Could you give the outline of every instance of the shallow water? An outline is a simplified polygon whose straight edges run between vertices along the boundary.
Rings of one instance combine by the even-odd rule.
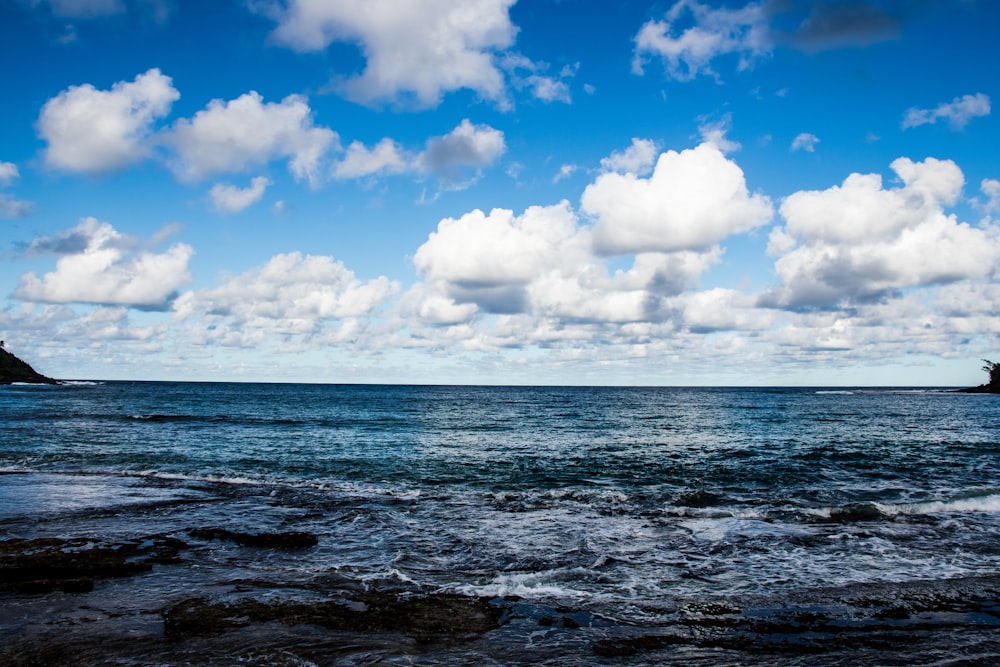
[[[89,596],[49,595],[18,597],[0,617],[0,632],[26,635],[31,627],[79,613],[80,597],[120,610],[155,635],[159,608],[195,594],[224,599],[237,593],[283,599],[323,595],[325,580],[347,580],[366,586],[516,599],[628,627],[657,627],[676,618],[677,609],[690,600],[766,598],[779,605],[806,590],[995,577],[1000,569],[1000,404],[996,397],[921,390],[435,387],[141,383],[107,382],[70,387],[0,387],[0,537],[89,536],[109,540],[156,534],[180,535],[192,544],[181,566],[159,567],[139,578],[101,582]],[[250,532],[306,531],[320,538],[307,552],[250,549],[226,542],[190,540],[185,531],[200,526],[224,526]],[[440,648],[422,655],[425,661],[461,662],[461,650]],[[580,640],[546,630],[565,659]]]

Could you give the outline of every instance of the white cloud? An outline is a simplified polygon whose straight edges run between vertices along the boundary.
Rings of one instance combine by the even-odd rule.
[[[289,158],[288,169],[298,179],[307,179],[313,187],[318,184],[321,174],[321,162],[327,151],[338,146],[338,135],[329,128],[314,126],[311,110],[304,97],[292,94],[278,103],[264,103],[258,92],[252,91],[230,101],[214,100],[192,118],[176,121],[166,140],[178,154],[170,165],[178,177],[186,181],[195,181],[219,174],[243,172],[263,165],[272,160]]]
[[[370,150],[364,146],[361,142],[355,141],[348,146],[345,158],[336,163],[333,170],[334,177],[340,179],[359,178],[379,174],[397,174],[411,170],[411,160],[397,143],[388,138],[384,138]]]
[[[558,173],[552,179],[553,184],[557,183],[562,180],[569,177],[578,170],[578,166],[573,164],[563,164],[560,168]]]
[[[741,70],[750,67],[753,61],[770,53],[769,16],[763,3],[750,3],[739,9],[714,8],[697,0],[679,0],[668,11],[664,20],[652,20],[644,24],[635,38],[635,53],[632,70],[640,75],[649,56],[657,56],[662,59],[668,75],[677,80],[690,80],[701,74],[715,75],[711,63],[718,55],[739,54]],[[693,26],[680,29],[692,20]]]
[[[209,193],[215,208],[220,212],[233,214],[241,211],[261,200],[267,187],[272,183],[267,177],[254,177],[251,182],[251,186],[243,189],[230,185],[217,184],[212,187]]]
[[[904,229],[916,227],[941,212],[943,206],[955,204],[964,185],[964,175],[954,162],[930,158],[917,164],[906,158],[899,158],[889,165],[903,182],[903,187],[883,189],[882,177],[877,174],[850,174],[841,185],[820,191],[800,191],[785,199],[780,210],[789,232],[808,242],[856,243],[896,238]]]
[[[903,130],[927,124],[934,124],[941,120],[947,120],[951,129],[962,130],[972,118],[987,116],[991,113],[991,105],[990,98],[981,92],[974,95],[965,95],[959,98],[955,98],[951,103],[943,103],[933,109],[926,109],[912,108],[907,111],[901,125]]]
[[[40,280],[33,272],[22,275],[15,293],[16,298],[28,301],[51,303],[86,303],[130,306],[155,310],[165,308],[174,297],[177,289],[189,281],[188,264],[193,252],[189,245],[178,243],[160,255],[137,249],[135,240],[119,234],[110,224],[86,217],[79,225],[55,237],[44,237],[34,240],[27,253],[55,252],[63,255],[57,262],[55,271],[45,274]]]
[[[342,81],[338,87],[349,99],[366,104],[411,101],[422,108],[436,105],[445,93],[465,88],[474,91],[484,98],[500,102],[505,98],[503,74],[496,65],[494,55],[512,45],[517,31],[507,12],[516,0],[342,0],[338,2],[316,2],[312,0],[289,0],[277,15],[279,24],[273,35],[275,40],[299,51],[320,51],[336,40],[359,44],[366,60],[365,70],[359,75]]]
[[[637,176],[643,176],[650,173],[657,158],[657,146],[654,141],[647,139],[633,138],[630,146],[622,152],[615,151],[609,156],[600,160],[601,167],[604,171],[633,174]]]
[[[517,89],[529,89],[534,97],[546,103],[561,102],[568,104],[572,102],[568,80],[574,78],[579,68],[579,64],[567,65],[562,68],[557,76],[549,76],[545,74],[549,67],[548,63],[540,62],[534,62],[521,54],[507,53],[502,60],[502,66],[509,74],[512,85]]]
[[[743,173],[736,163],[726,158],[715,145],[705,143],[682,152],[668,151],[660,156],[652,175],[647,179],[630,174],[605,173],[584,191],[581,201],[583,211],[596,218],[594,233],[595,248],[601,255],[613,255],[684,250],[706,250],[730,235],[747,231],[768,222],[774,214],[770,201],[766,196],[748,193]]]
[[[19,177],[19,170],[15,164],[8,162],[0,162],[0,187],[5,187],[11,183]]]
[[[976,229],[944,213],[944,206],[956,203],[965,178],[954,162],[931,159],[916,163],[902,157],[890,165],[903,182],[902,187],[883,189],[880,175],[851,174],[841,185],[823,191],[799,192],[787,197],[780,209],[786,222],[785,231],[772,238],[773,250],[784,253],[775,263],[775,270],[784,286],[763,295],[763,303],[785,307],[817,306],[836,307],[850,301],[879,298],[899,290],[988,276],[1000,258],[1000,241],[996,230]]]
[[[343,321],[340,332],[346,334],[357,329],[350,321],[371,316],[388,298],[399,290],[399,285],[383,276],[364,282],[360,280],[340,262],[326,256],[304,255],[295,252],[273,256],[264,266],[227,279],[219,287],[183,293],[174,304],[175,320],[188,322],[199,331],[205,342],[242,346],[258,342],[266,335],[293,336],[319,336],[331,321]]]
[[[503,132],[486,125],[472,125],[468,119],[464,119],[459,126],[446,135],[431,138],[427,141],[425,150],[418,156],[416,163],[421,170],[432,174],[445,183],[459,186],[468,169],[479,170],[493,163],[507,151]]]
[[[793,139],[790,150],[793,151],[803,150],[810,153],[815,152],[815,146],[821,141],[816,135],[809,133],[801,133]]]
[[[30,202],[18,200],[0,191],[0,218],[19,218],[27,216],[30,212],[31,206]],[[0,188],[5,188],[19,177],[19,170],[15,164],[7,162],[0,162]]]
[[[973,205],[983,213],[989,215],[996,211],[1000,211],[1000,180],[994,179],[982,179],[980,186],[980,190],[987,198],[985,202],[981,202],[977,199],[972,200]]]
[[[710,122],[706,121],[698,128],[703,142],[713,145],[719,149],[722,153],[729,153],[737,151],[742,148],[741,144],[735,141],[728,139],[726,135],[731,128],[731,114],[726,114],[723,118],[715,122]]]
[[[588,255],[588,241],[578,233],[576,217],[566,201],[556,206],[529,208],[523,215],[515,217],[511,210],[494,209],[488,216],[478,209],[457,219],[449,218],[441,221],[437,229],[415,253],[414,264],[423,278],[458,303],[475,303],[488,312],[520,312],[526,308],[526,286],[543,271],[557,267],[564,263],[575,264]]]
[[[415,155],[408,152],[390,138],[384,138],[371,149],[356,140],[348,146],[345,157],[334,165],[332,172],[334,177],[339,179],[360,178],[377,175],[410,173],[434,175],[446,189],[455,190],[463,189],[476,181],[483,168],[491,165],[507,151],[503,132],[482,124],[473,125],[468,119],[464,119],[459,125],[446,135],[436,136],[427,140],[424,150]]]
[[[564,81],[540,75],[531,75],[525,81],[530,87],[535,97],[545,102],[553,102],[557,101],[569,104],[571,100],[568,84]]]
[[[445,219],[417,251],[413,261],[425,283],[408,293],[409,309],[429,323],[456,325],[471,322],[479,313],[529,318],[535,325],[523,320],[519,328],[524,335],[554,337],[551,327],[577,327],[581,324],[600,326],[616,323],[659,322],[670,316],[669,300],[692,285],[722,254],[717,247],[706,252],[638,253],[630,269],[610,272],[606,261],[594,255],[590,228],[583,226],[566,201],[554,206],[532,206],[519,216],[508,210],[473,211],[457,219]],[[531,325],[539,329],[531,335]]]
[[[173,102],[179,98],[179,93],[172,85],[172,80],[154,68],[136,77],[133,82],[116,82],[109,91],[98,90],[90,84],[72,86],[45,103],[37,123],[39,134],[48,144],[44,152],[46,165],[70,171],[97,172],[120,168],[147,158],[151,153],[150,139],[154,122],[168,113]]]

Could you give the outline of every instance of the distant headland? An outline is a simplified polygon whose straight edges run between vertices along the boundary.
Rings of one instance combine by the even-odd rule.
[[[989,383],[960,390],[959,391],[965,393],[983,393],[1000,394],[1000,362],[994,362],[984,359],[985,364],[982,368],[989,376]]]
[[[0,341],[0,385],[16,383],[47,384],[60,384],[59,381],[36,372],[30,365],[11,353],[7,351],[2,341]]]

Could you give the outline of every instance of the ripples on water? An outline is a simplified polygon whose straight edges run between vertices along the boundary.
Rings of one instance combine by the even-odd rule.
[[[253,561],[232,548],[202,574],[206,587],[241,578],[265,577],[299,584],[330,572],[370,582],[395,580],[433,590],[571,604],[627,623],[654,623],[678,597],[775,593],[808,587],[994,574],[1000,564],[1000,402],[994,397],[928,391],[780,389],[419,387],[150,383],[106,383],[85,386],[0,388],[0,468],[10,474],[0,476],[0,525],[22,530],[38,516],[53,533],[81,526],[111,534],[170,532],[197,524],[304,530],[320,535],[320,545],[306,555]],[[179,584],[167,576],[158,585],[168,589]]]

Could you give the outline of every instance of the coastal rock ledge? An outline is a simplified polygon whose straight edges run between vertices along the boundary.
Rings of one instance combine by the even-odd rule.
[[[53,379],[36,372],[30,365],[0,346],[0,385],[19,383],[44,384],[60,384],[58,380]]]

